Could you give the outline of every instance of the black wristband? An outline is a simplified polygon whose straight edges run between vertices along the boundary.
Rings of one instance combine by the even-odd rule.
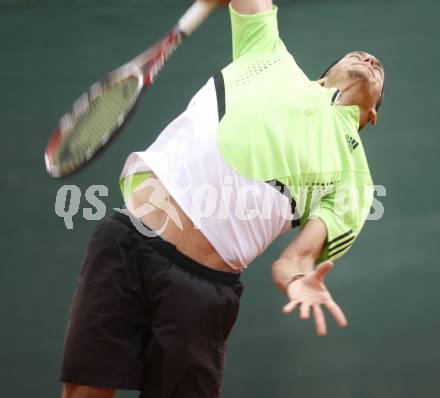
[[[298,274],[294,276],[293,276],[287,284],[287,286],[291,284],[293,282],[306,276],[304,275],[306,274]]]

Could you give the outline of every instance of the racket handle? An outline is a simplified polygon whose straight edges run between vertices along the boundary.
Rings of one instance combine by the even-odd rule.
[[[184,14],[179,20],[178,25],[180,32],[187,36],[191,35],[199,26],[210,14],[218,5],[218,0],[196,0],[193,4]]]

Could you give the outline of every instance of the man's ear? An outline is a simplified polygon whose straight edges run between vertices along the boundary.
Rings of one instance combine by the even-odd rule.
[[[373,109],[369,111],[368,115],[368,119],[371,124],[373,126],[377,124],[378,117],[377,112],[375,109]]]

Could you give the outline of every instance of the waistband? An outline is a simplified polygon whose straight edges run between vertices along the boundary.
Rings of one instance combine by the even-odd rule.
[[[240,274],[212,269],[196,261],[179,251],[175,245],[165,240],[154,232],[153,230],[139,220],[126,209],[122,209],[123,213],[116,211],[110,215],[111,218],[123,224],[138,235],[142,239],[146,241],[152,240],[164,242],[156,248],[163,253],[167,257],[174,260],[175,264],[183,268],[192,273],[197,274],[213,281],[229,284],[234,284],[240,281]],[[138,230],[142,227],[147,229],[152,232],[152,236],[147,236]]]

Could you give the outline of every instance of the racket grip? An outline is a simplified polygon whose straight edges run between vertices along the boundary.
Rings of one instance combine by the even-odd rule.
[[[193,4],[184,14],[180,19],[178,25],[180,32],[187,36],[191,35],[219,4],[219,1],[215,0],[196,0]]]

